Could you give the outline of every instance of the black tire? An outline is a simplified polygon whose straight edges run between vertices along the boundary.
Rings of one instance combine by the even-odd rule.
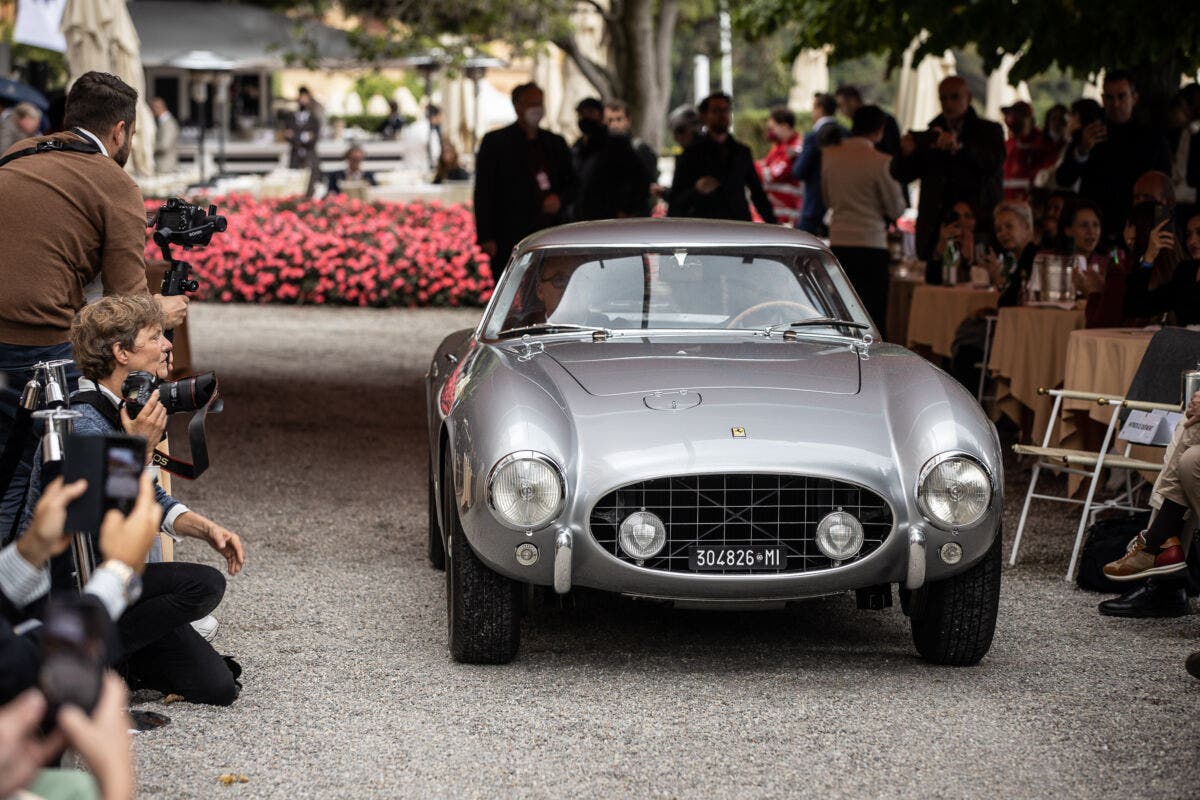
[[[453,497],[452,478],[447,466],[443,471],[443,492],[446,526],[448,535],[446,577],[449,649],[454,660],[461,663],[490,664],[509,663],[517,654],[520,638],[521,584],[494,572],[484,565],[472,550],[461,527]]]
[[[446,554],[441,529],[438,520],[434,482],[431,475],[428,482],[428,532],[427,557],[431,566],[438,570],[444,570],[446,566]]]
[[[1001,538],[999,531],[991,548],[979,562],[964,572],[947,579],[930,584],[912,593],[907,609],[911,617],[913,640],[918,652],[924,659],[937,664],[957,666],[976,665],[989,650],[993,639],[998,612],[1002,565]]]

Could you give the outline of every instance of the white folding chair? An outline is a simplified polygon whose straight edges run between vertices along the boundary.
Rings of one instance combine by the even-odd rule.
[[[1010,558],[1010,566],[1015,564],[1032,499],[1036,498],[1056,502],[1082,506],[1075,540],[1065,580],[1072,580],[1082,543],[1083,535],[1096,511],[1111,508],[1134,511],[1145,508],[1134,503],[1132,482],[1128,483],[1126,494],[1093,509],[1095,495],[1101,472],[1105,467],[1127,469],[1133,472],[1159,472],[1164,464],[1130,457],[1131,443],[1125,442],[1124,452],[1120,454],[1109,453],[1120,418],[1120,409],[1179,411],[1178,405],[1131,400],[1086,392],[1039,388],[1038,393],[1055,397],[1048,426],[1041,445],[1014,445],[1014,453],[1037,456],[1032,473]],[[1097,452],[1049,446],[1055,423],[1059,416],[1063,398],[1090,401],[1113,408],[1102,444]],[[1089,480],[1086,499],[1080,500],[1071,497],[1036,493],[1036,485],[1042,469],[1084,477]]]

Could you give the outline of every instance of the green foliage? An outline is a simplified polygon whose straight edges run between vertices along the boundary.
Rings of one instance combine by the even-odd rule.
[[[361,75],[354,80],[353,89],[365,106],[374,95],[378,94],[389,100],[393,97],[394,92],[403,85],[400,81],[389,78],[378,72],[372,72]]]
[[[998,66],[1002,52],[1023,53],[1012,73],[1012,80],[1026,79],[1047,71],[1054,65],[1081,74],[1121,67],[1136,69],[1156,65],[1168,65],[1176,75],[1200,68],[1200,15],[1183,12],[1182,8],[1156,0],[1146,3],[1088,3],[1075,0],[964,0],[952,4],[937,0],[731,0],[736,25],[750,36],[759,37],[782,30],[790,35],[794,50],[833,44],[839,58],[848,59],[874,53],[886,53],[893,66],[921,30],[929,32],[919,54],[932,53],[976,43],[985,72]]]
[[[386,118],[384,115],[359,114],[357,115],[346,115],[331,117],[331,121],[338,119],[342,120],[347,128],[357,127],[368,132],[373,132],[379,129]],[[411,123],[416,119],[410,115],[402,115],[406,125]]]

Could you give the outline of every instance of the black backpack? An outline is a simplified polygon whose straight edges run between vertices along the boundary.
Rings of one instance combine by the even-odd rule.
[[[1124,555],[1130,541],[1147,526],[1150,512],[1144,511],[1099,519],[1086,532],[1086,537],[1081,550],[1076,583],[1082,589],[1110,594],[1122,594],[1137,586],[1138,582],[1123,582],[1113,581],[1104,574],[1102,567]],[[1193,537],[1187,559],[1188,567],[1184,574],[1188,596],[1197,596],[1200,592],[1200,535]]]

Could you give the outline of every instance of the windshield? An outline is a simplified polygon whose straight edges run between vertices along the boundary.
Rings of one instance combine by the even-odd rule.
[[[489,338],[535,326],[584,326],[618,330],[641,329],[756,329],[823,318],[852,319],[820,251],[801,248],[764,250],[677,249],[658,251],[616,249],[600,251],[556,250],[534,251],[512,266],[513,274],[506,276],[484,333]],[[835,276],[839,285],[845,282],[839,271]]]

